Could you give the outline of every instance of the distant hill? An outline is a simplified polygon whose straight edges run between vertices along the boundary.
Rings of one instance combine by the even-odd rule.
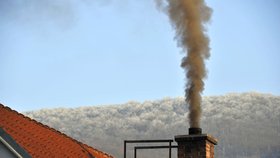
[[[146,101],[142,103],[132,101],[125,104],[104,106],[97,107],[93,106],[76,108],[72,109],[68,108],[46,109],[37,111],[27,112],[25,114],[38,121],[48,125],[90,145],[107,152],[118,158],[123,157],[123,140],[128,139],[158,139],[169,138],[173,139],[174,135],[187,134],[188,129],[187,118],[188,110],[183,98],[165,98],[161,100],[150,101]],[[228,95],[204,97],[202,106],[203,110],[202,124],[203,132],[215,136],[219,141],[215,151],[217,158],[280,158],[280,96],[275,96],[270,94],[252,93],[247,93],[237,94],[233,93]],[[152,151],[139,152],[139,157],[146,158],[154,158],[167,157],[166,150],[160,150],[160,152]]]

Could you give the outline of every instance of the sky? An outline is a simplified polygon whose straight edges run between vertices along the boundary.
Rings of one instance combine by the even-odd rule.
[[[39,0],[0,0],[0,103],[1,103],[21,112],[46,108],[66,107],[71,108],[82,106],[117,104],[125,103],[129,101],[141,101],[160,99],[166,97],[173,97],[184,96],[184,86],[186,81],[183,70],[179,65],[184,54],[174,38],[175,33],[166,14],[157,8],[154,0]],[[206,0],[206,2],[213,10],[211,21],[207,26],[207,33],[210,39],[211,56],[206,62],[208,75],[205,81],[205,89],[202,95],[206,96],[221,95],[229,93],[256,92],[280,95],[280,5],[280,1],[276,0]]]

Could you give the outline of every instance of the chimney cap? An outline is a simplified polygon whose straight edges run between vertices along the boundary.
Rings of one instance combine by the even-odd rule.
[[[178,142],[189,142],[198,141],[202,141],[206,140],[214,144],[215,145],[217,145],[218,141],[217,139],[210,135],[206,134],[202,134],[198,135],[179,135],[175,136],[175,141]]]
[[[189,135],[198,135],[202,134],[202,129],[200,128],[195,127],[191,127],[190,129],[189,127]]]

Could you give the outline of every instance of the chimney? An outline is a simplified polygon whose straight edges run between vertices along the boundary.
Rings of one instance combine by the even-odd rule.
[[[217,139],[211,136],[206,134],[202,134],[202,132],[201,128],[189,128],[189,135],[181,135],[175,136],[175,140],[178,144],[178,158],[214,158],[214,145],[218,144],[217,143]]]

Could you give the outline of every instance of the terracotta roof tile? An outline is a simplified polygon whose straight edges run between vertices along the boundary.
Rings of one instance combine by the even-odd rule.
[[[0,105],[0,127],[4,129],[10,136],[14,138],[16,142],[30,154],[34,158],[38,157],[42,158],[59,157],[68,158],[66,157],[73,158],[87,158],[93,156],[96,158],[113,158],[112,156],[93,148],[74,139],[58,131],[21,114],[1,104]]]

